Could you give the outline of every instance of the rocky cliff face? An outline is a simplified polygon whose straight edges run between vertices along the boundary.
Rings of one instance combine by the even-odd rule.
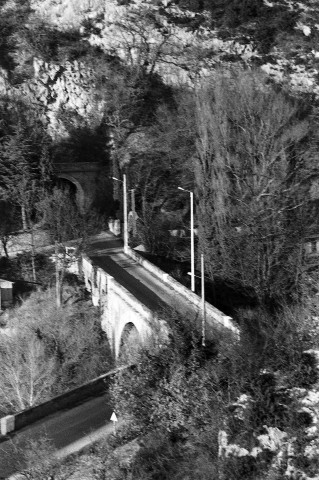
[[[33,61],[34,73],[34,78],[22,84],[19,89],[35,103],[44,108],[48,120],[49,132],[52,136],[62,136],[66,133],[62,121],[58,119],[58,114],[61,109],[65,111],[74,111],[81,117],[85,119],[90,115],[95,106],[94,97],[94,73],[82,63],[75,61],[71,62],[67,61],[59,65],[45,62],[35,57]]]
[[[297,92],[310,93],[319,98],[319,78],[318,74],[319,50],[317,43],[319,39],[319,4],[315,1],[296,2],[287,0],[276,2],[264,1],[264,6],[269,14],[280,6],[280,15],[289,17],[291,24],[288,30],[277,33],[272,46],[266,52],[258,38],[258,30],[261,26],[257,17],[227,28],[218,24],[213,11],[203,10],[199,12],[178,6],[175,2],[140,0],[129,2],[86,0],[32,0],[31,5],[35,15],[60,31],[76,30],[81,33],[79,42],[88,42],[94,47],[98,47],[110,56],[119,58],[129,65],[141,66],[151,72],[157,72],[168,84],[185,83],[192,84],[221,65],[239,64],[247,66],[257,66],[276,81]],[[66,136],[66,131],[59,117],[58,112],[76,112],[79,118],[86,119],[92,111],[97,113],[103,109],[103,103],[96,103],[94,93],[94,73],[85,63],[66,60],[55,63],[32,57],[31,77],[12,87],[5,69],[0,71],[0,93],[27,98],[43,110],[52,137]],[[19,63],[22,71],[28,59],[26,54],[20,52]],[[14,1],[5,4],[1,9],[16,9]]]
[[[264,5],[271,14],[272,8],[286,20],[288,15],[291,23],[288,30],[279,33],[271,49],[265,54],[258,41],[258,30],[261,26],[257,17],[232,28],[222,28],[217,26],[212,12],[204,11],[199,13],[179,7],[176,2],[139,0],[124,3],[113,0],[102,2],[83,0],[79,2],[56,1],[48,0],[41,2],[36,0],[32,3],[36,11],[61,28],[77,27],[92,45],[99,46],[108,53],[117,55],[124,60],[131,63],[146,61],[159,72],[166,80],[171,82],[192,80],[199,75],[205,75],[218,64],[240,62],[246,65],[257,65],[278,82],[285,82],[294,90],[319,94],[318,73],[319,51],[318,47],[319,31],[319,6],[317,1],[303,1],[281,0],[274,2],[264,0]]]
[[[0,70],[0,94],[14,98],[21,98],[39,110],[43,117],[43,121],[47,124],[50,135],[54,138],[59,138],[67,136],[67,131],[60,117],[65,112],[75,113],[78,122],[86,122],[92,113],[97,116],[102,108],[102,104],[95,101],[95,76],[93,71],[83,62],[75,60],[70,61],[66,58],[58,63],[34,56],[26,49],[21,48],[21,51],[15,51],[14,56],[17,65],[16,69],[20,72],[28,72],[20,82],[11,83],[9,72],[2,68]],[[2,8],[4,10],[17,8],[14,2],[9,2]],[[64,16],[60,28],[66,28]],[[71,24],[67,24],[69,29]]]

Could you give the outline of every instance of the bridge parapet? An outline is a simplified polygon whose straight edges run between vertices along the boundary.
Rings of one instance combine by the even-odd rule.
[[[125,253],[163,282],[167,284],[178,294],[185,298],[185,300],[193,304],[196,309],[201,310],[201,298],[196,294],[174,279],[168,274],[141,256],[135,251],[128,247],[127,246]],[[205,301],[206,317],[207,321],[212,323],[212,326],[225,328],[233,333],[239,338],[240,333],[239,329],[231,317],[226,315],[222,312],[210,304]]]

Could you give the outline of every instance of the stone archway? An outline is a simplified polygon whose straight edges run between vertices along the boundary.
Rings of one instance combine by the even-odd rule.
[[[78,180],[71,175],[66,173],[62,173],[57,176],[57,178],[64,180],[66,180],[76,187],[76,192],[75,196],[77,204],[81,212],[83,213],[85,209],[85,194],[83,188]]]
[[[142,343],[140,335],[136,327],[133,322],[127,322],[124,327],[121,334],[119,352],[119,358],[125,361],[133,361],[137,354],[140,349]]]

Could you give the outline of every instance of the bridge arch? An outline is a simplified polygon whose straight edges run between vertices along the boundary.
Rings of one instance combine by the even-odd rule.
[[[131,357],[135,355],[138,351],[142,343],[141,336],[136,326],[133,322],[127,322],[124,326],[121,333],[120,337],[119,354],[120,357],[127,356]]]
[[[85,194],[82,186],[78,180],[73,176],[69,174],[65,173],[60,173],[57,175],[57,179],[58,178],[66,180],[74,185],[76,189],[76,201],[82,213],[85,209]]]

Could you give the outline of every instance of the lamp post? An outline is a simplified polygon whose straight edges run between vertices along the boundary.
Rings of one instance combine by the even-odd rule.
[[[194,293],[195,291],[195,262],[194,241],[194,197],[193,192],[185,189],[181,187],[178,187],[180,190],[188,192],[190,195],[190,203],[191,225],[191,289]]]
[[[128,233],[127,212],[127,189],[126,174],[123,174],[123,181],[115,177],[112,177],[112,179],[123,183],[123,202],[124,230],[123,234],[124,242],[124,253],[126,253],[128,248]]]

